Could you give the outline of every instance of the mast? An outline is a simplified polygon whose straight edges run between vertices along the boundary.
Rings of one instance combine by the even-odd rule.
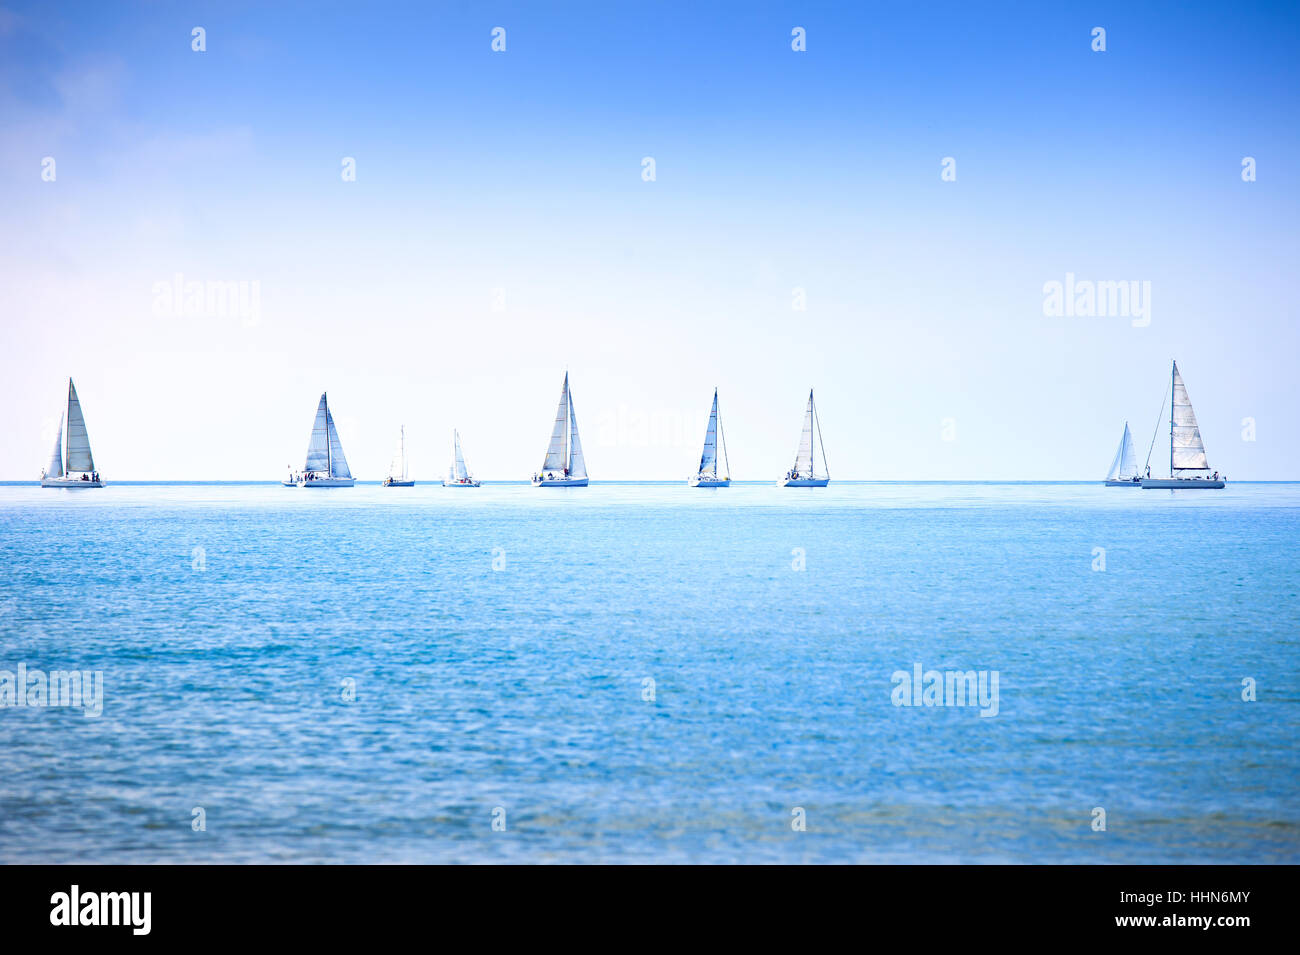
[[[567,369],[564,381],[564,399],[565,413],[569,420],[564,429],[564,445],[562,451],[561,459],[564,463],[564,471],[570,471],[572,463],[571,458],[571,435],[572,423],[571,402]]]
[[[327,427],[326,432],[327,472],[332,477],[332,449],[329,437],[328,425],[329,421],[329,412],[327,398],[327,393],[323,393],[322,398],[325,405],[326,413],[326,423]]]
[[[64,438],[64,451],[63,458],[65,475],[68,471],[67,464],[69,460],[71,429],[71,421],[70,416],[73,388],[73,382],[70,377],[67,398],[65,404],[65,419],[66,424]]]
[[[406,481],[407,469],[404,445],[404,425],[400,425],[400,442],[401,472],[402,480]]]
[[[1174,478],[1174,438],[1175,416],[1176,394],[1174,391],[1175,383],[1175,377],[1177,373],[1176,364],[1176,360],[1173,360],[1171,374],[1170,429],[1170,467],[1169,474],[1170,478]]]

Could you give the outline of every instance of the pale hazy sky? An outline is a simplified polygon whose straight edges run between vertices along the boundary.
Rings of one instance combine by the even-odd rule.
[[[68,374],[77,379],[97,463],[107,480],[276,478],[303,461],[318,395],[327,389],[354,474],[380,479],[403,422],[416,479],[436,479],[446,467],[452,426],[460,428],[472,468],[484,479],[525,479],[541,462],[567,366],[592,479],[684,478],[696,464],[713,387],[717,384],[734,478],[774,480],[793,460],[807,388],[815,385],[832,477],[871,479],[1099,479],[1128,419],[1143,458],[1177,356],[1214,466],[1235,479],[1300,478],[1297,303],[1300,19],[1292,5],[1002,4],[853,5],[846,14],[827,4],[528,4],[6,4],[0,15],[0,407],[4,407],[0,479],[35,479],[49,454]],[[1045,316],[1043,284],[1077,278],[1151,282],[1150,325],[1122,317]],[[160,307],[155,291],[180,273],[186,281],[259,283],[257,314],[187,314]],[[1242,181],[1242,157],[1256,159],[1257,182]],[[192,27],[206,29],[206,52],[191,50]],[[806,28],[807,51],[791,50],[793,27]],[[506,28],[506,52],[491,51],[494,26]],[[1107,28],[1105,53],[1090,48],[1097,25]],[[941,180],[942,159],[955,157],[956,181]],[[356,181],[342,181],[343,157],[355,158]],[[654,157],[656,181],[642,180],[642,157]],[[1256,441],[1242,440],[1244,418],[1255,419]]]

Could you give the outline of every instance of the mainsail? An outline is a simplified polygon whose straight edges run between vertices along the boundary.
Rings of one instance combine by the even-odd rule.
[[[469,476],[463,453],[458,431],[453,429],[453,459],[450,476],[450,480],[454,483],[461,483],[467,481]]]
[[[332,415],[326,406],[326,415],[328,436],[329,458],[329,475],[334,478],[351,479],[352,475],[349,469],[339,438]]]
[[[319,402],[304,466],[304,472],[330,472],[329,427],[329,414],[326,394],[323,393]]]
[[[1120,444],[1106,478],[1109,481],[1129,481],[1138,475],[1139,471],[1131,435],[1127,421],[1126,423]]]
[[[50,460],[47,466],[45,476],[50,477],[62,477],[64,473],[63,466],[62,446],[64,430],[64,418],[61,416],[57,434]]]
[[[94,472],[94,463],[88,439],[87,429],[75,387],[70,378],[67,411],[67,431],[66,468],[67,472]]]
[[[566,372],[559,402],[554,426],[547,452],[542,468],[543,472],[563,470],[567,465],[569,455],[567,444],[570,416],[570,398],[567,372]]]
[[[711,411],[706,429],[706,433],[702,455],[698,471],[700,475],[716,478],[717,472],[717,443],[718,401],[717,390],[715,389]]]
[[[407,470],[405,453],[404,448],[404,426],[401,426],[398,446],[395,450],[393,458],[389,468],[389,476],[395,479],[405,481],[407,477]]]
[[[1185,385],[1174,361],[1172,375],[1171,442],[1171,477],[1190,477],[1207,476],[1210,470],[1207,457],[1195,415]]]
[[[814,473],[813,462],[814,445],[813,440],[814,414],[813,392],[810,390],[800,442],[795,462],[794,471],[800,475],[810,476]]]
[[[566,375],[566,395],[568,399],[570,431],[569,458],[569,478],[586,478],[587,474],[576,422],[576,416],[571,397],[568,393],[567,386],[567,372]]]

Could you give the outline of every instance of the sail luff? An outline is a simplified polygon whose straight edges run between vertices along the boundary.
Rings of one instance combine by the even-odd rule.
[[[69,386],[66,419],[66,436],[67,444],[64,465],[67,472],[94,472],[94,464],[88,437],[88,433],[78,396],[73,381],[69,378]]]

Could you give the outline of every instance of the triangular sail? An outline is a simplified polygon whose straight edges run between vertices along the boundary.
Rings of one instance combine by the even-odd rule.
[[[698,473],[702,476],[717,477],[717,449],[718,399],[716,388],[707,427],[703,450]]]
[[[560,471],[566,466],[568,457],[567,438],[569,427],[569,396],[568,377],[566,372],[550,442],[546,456],[542,467],[543,471]]]
[[[1188,477],[1203,476],[1209,472],[1208,460],[1193,409],[1185,386],[1175,362],[1173,366],[1173,399],[1171,416],[1171,477]]]
[[[65,461],[67,472],[94,472],[94,463],[89,443],[87,429],[75,387],[70,378],[67,408],[67,449]]]
[[[326,472],[330,471],[329,454],[328,408],[326,394],[322,394],[314,422],[303,472]]]
[[[1139,471],[1130,430],[1126,422],[1120,443],[1106,479],[1112,481],[1116,480],[1127,481],[1131,480],[1138,475]]]
[[[61,416],[56,438],[49,462],[46,469],[46,477],[62,477],[64,473],[63,468],[62,446],[64,430],[64,418]]]
[[[813,419],[814,415],[813,392],[810,390],[801,437],[794,468],[795,472],[802,476],[811,476],[813,472]]]
[[[458,431],[454,429],[453,434],[453,459],[451,471],[451,481],[456,482],[463,482],[469,480],[469,472],[466,464]]]
[[[570,451],[569,456],[569,478],[586,478],[587,474],[576,422],[576,415],[571,397],[569,396]]]
[[[404,448],[404,425],[400,430],[399,441],[389,468],[389,477],[405,481],[407,474],[406,458]]]
[[[326,407],[326,416],[329,446],[330,468],[330,477],[348,479],[352,478],[339,438],[331,412]]]

